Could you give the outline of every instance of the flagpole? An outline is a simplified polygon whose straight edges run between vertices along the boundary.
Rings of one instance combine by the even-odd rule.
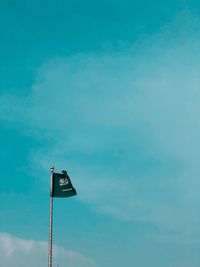
[[[49,226],[49,242],[48,259],[48,267],[52,267],[52,232],[53,216],[53,178],[54,168],[52,165],[51,169],[50,182],[50,209]]]

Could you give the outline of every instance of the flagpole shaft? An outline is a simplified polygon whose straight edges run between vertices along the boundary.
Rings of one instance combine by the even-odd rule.
[[[49,226],[49,242],[48,259],[48,267],[52,267],[52,237],[53,239],[52,233],[53,217],[53,179],[54,167],[51,167],[50,185],[50,209]]]

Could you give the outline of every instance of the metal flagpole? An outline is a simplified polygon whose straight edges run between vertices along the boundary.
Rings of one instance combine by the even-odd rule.
[[[52,165],[51,169],[50,184],[50,211],[49,228],[49,242],[48,259],[48,267],[52,267],[52,232],[53,216],[53,178],[54,168]]]

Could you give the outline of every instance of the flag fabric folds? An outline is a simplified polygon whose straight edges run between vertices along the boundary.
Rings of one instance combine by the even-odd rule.
[[[53,173],[53,184],[52,193],[52,197],[69,197],[73,196],[77,194],[75,189],[72,184],[68,175],[66,171],[62,171],[62,173]]]

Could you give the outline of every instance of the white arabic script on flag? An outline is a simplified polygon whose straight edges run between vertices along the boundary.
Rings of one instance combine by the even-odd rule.
[[[68,184],[69,182],[67,178],[61,178],[59,181],[59,185],[62,186],[64,186]]]

